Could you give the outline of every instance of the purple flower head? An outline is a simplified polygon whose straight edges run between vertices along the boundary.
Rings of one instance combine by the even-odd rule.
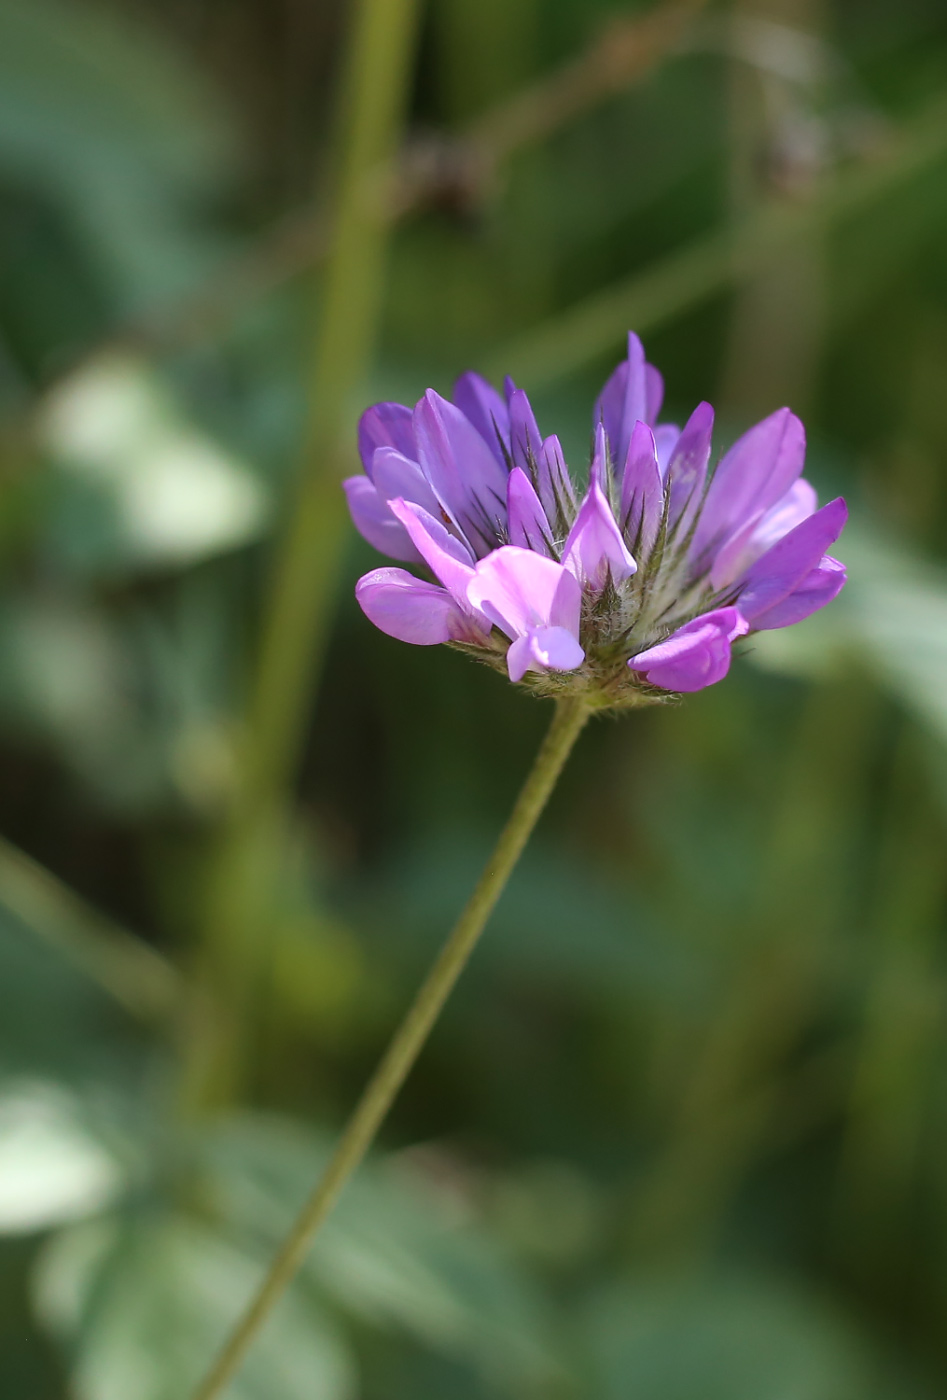
[[[800,420],[784,408],[749,429],[712,468],[713,409],[700,403],[682,429],[658,423],[664,383],[631,333],[627,357],[611,375],[595,406],[593,458],[585,495],[576,493],[557,436],[543,437],[525,393],[508,380],[502,394],[473,372],[460,376],[450,402],[430,389],[413,409],[386,402],[367,409],[359,426],[359,444],[365,473],[344,483],[354,524],[384,555],[429,571],[424,580],[401,568],[378,568],[359,580],[356,597],[369,619],[391,636],[423,646],[442,642],[462,648],[544,694],[581,692],[600,705],[638,704],[704,688],[728,674],[732,643],[750,632],[795,624],[832,600],[845,584],[845,567],[827,553],[845,526],[846,506],[840,498],[818,509],[815,491],[802,476],[806,436]]]

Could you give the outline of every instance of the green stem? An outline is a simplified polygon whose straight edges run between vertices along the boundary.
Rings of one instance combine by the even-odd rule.
[[[194,1394],[194,1400],[213,1400],[222,1395],[273,1308],[302,1265],[316,1233],[332,1209],[346,1183],[361,1162],[419,1054],[439,1014],[465,966],[553,790],[564,765],[591,711],[583,700],[559,700],[554,718],[504,829],[472,895],[362,1095],[326,1169],[273,1260],[259,1290],[228,1339],[211,1370]]]
[[[381,172],[388,170],[400,140],[412,63],[419,0],[355,0],[351,38],[342,84],[330,246],[323,284],[313,368],[311,406],[299,483],[275,556],[269,593],[264,606],[258,657],[238,759],[238,791],[211,851],[198,958],[198,979],[212,989],[218,1006],[213,1018],[196,1025],[185,1052],[182,1098],[185,1108],[199,1110],[234,1098],[244,1077],[252,1039],[254,990],[265,983],[260,935],[270,916],[285,828],[286,796],[299,760],[334,598],[341,552],[346,536],[346,514],[340,482],[349,462],[356,404],[369,370],[382,310],[384,257],[390,224]]]

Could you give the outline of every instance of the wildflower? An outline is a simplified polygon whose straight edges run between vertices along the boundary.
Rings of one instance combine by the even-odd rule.
[[[847,510],[841,497],[818,509],[815,491],[803,477],[805,434],[801,421],[785,407],[749,429],[710,470],[714,410],[700,403],[683,428],[657,422],[663,395],[662,376],[646,362],[640,340],[630,334],[627,357],[609,378],[596,404],[588,489],[579,501],[556,436],[542,437],[525,393],[508,380],[502,395],[474,372],[459,377],[451,403],[430,389],[413,410],[395,403],[376,404],[362,416],[358,439],[366,474],[344,483],[354,524],[369,542],[395,560],[427,567],[436,582],[424,581],[402,568],[378,568],[360,579],[355,594],[368,619],[391,636],[420,645],[446,643],[461,648],[545,694],[583,693],[601,704],[632,704],[705,688],[727,675],[733,642],[753,632],[792,625],[833,600],[845,582],[845,567],[826,552],[844,528]]]

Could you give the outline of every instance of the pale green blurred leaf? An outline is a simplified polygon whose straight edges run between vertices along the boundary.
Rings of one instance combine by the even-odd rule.
[[[136,356],[115,354],[97,359],[56,387],[46,399],[37,421],[40,440],[71,482],[96,500],[103,529],[89,541],[82,514],[62,512],[57,524],[64,555],[87,554],[86,562],[104,569],[182,567],[256,539],[263,526],[267,502],[261,482],[242,463],[193,424],[162,379]]]
[[[36,1288],[38,1310],[46,1325],[59,1335],[73,1357],[73,1388],[78,1400],[179,1400],[191,1392],[248,1300],[262,1272],[263,1260],[207,1228],[178,1217],[156,1215],[75,1227],[54,1240],[41,1259]],[[298,1288],[281,1301],[229,1393],[236,1400],[341,1400],[354,1394],[353,1370],[349,1352],[324,1314]]]
[[[124,1175],[121,1163],[92,1129],[77,1097],[62,1086],[43,1081],[13,1081],[0,1086],[0,1234],[29,1233],[79,1219],[104,1209],[122,1188]]]
[[[593,1372],[598,1378],[595,1400],[868,1400],[871,1376],[870,1360],[853,1332],[820,1300],[764,1278],[725,1276],[675,1281],[659,1276],[644,1277],[601,1295],[587,1309],[586,1328]]]

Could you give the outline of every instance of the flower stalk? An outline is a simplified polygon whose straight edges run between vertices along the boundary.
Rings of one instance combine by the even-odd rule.
[[[557,701],[554,717],[507,822],[471,896],[364,1091],[326,1169],[275,1256],[258,1291],[194,1395],[194,1400],[219,1400],[274,1307],[302,1265],[317,1232],[333,1208],[347,1181],[359,1166],[420,1053],[446,1001],[457,982],[549,798],[593,707],[584,699],[568,698]]]

